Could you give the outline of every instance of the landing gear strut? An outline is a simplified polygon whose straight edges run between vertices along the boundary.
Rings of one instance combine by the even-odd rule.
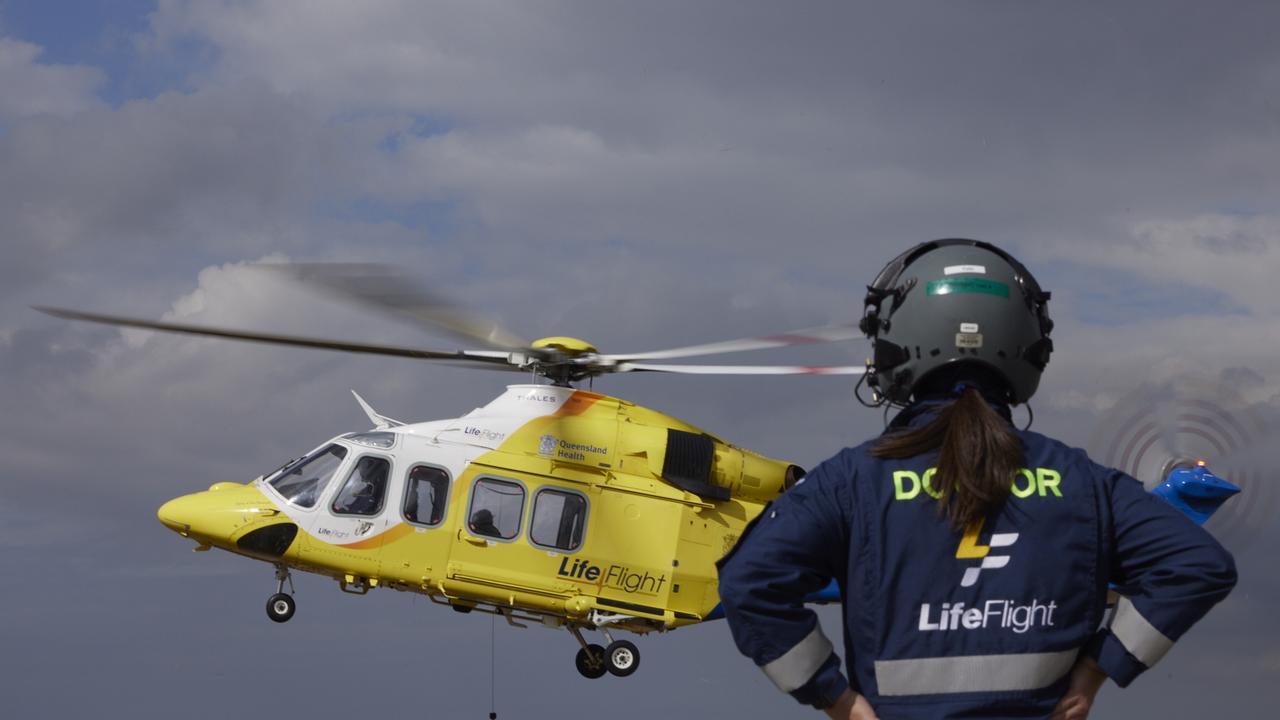
[[[268,599],[266,607],[268,617],[273,621],[279,623],[287,622],[295,614],[296,604],[292,596],[294,589],[289,569],[283,565],[276,565],[276,578],[278,582],[277,592]],[[290,590],[288,594],[284,593],[284,585],[287,580]]]
[[[640,654],[636,645],[628,640],[614,640],[606,627],[600,628],[609,643],[607,647],[586,642],[577,626],[571,624],[567,627],[581,646],[575,658],[575,665],[581,675],[590,679],[597,679],[608,673],[618,677],[625,677],[634,673],[639,666]]]
[[[581,675],[590,679],[596,679],[601,677],[607,672],[605,660],[605,648],[597,644],[588,644],[582,636],[581,631],[576,625],[571,624],[567,627],[581,646],[575,658],[575,666]]]

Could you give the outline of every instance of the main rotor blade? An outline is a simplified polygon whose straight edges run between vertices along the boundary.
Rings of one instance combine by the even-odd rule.
[[[258,264],[254,268],[282,275],[302,284],[318,290],[412,322],[431,330],[441,331],[463,341],[506,350],[528,350],[528,342],[493,321],[463,309],[420,286],[418,282],[395,267],[370,263],[289,263],[285,264]]]
[[[866,373],[866,366],[800,366],[730,365],[655,364],[625,362],[616,366],[615,372],[652,372],[682,374],[749,375],[854,375]]]
[[[55,317],[110,325],[280,345],[409,358],[504,366],[500,369],[519,370],[518,364],[512,362],[511,354],[499,351],[438,351],[398,346],[342,341],[299,336],[225,329],[180,323],[173,323],[91,313],[76,310],[39,306],[32,306],[36,310]]]
[[[864,333],[854,324],[837,324],[797,330],[777,335],[732,340],[643,353],[602,355],[604,358],[621,362],[636,360],[660,360],[783,347],[797,345],[844,341],[863,337]]]

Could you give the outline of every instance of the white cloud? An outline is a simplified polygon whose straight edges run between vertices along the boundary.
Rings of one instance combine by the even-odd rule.
[[[1186,298],[1193,304],[1197,293],[1222,293],[1251,312],[1265,316],[1280,315],[1280,293],[1276,292],[1280,261],[1280,213],[1254,215],[1203,214],[1187,218],[1143,220],[1132,224],[1128,237],[1114,243],[1088,245],[1060,251],[1060,255],[1115,269],[1127,270],[1151,282],[1158,282],[1170,287],[1182,287]]]
[[[17,118],[47,116],[68,117],[101,105],[95,94],[105,78],[99,69],[84,66],[43,64],[38,61],[42,48],[33,44],[5,37],[0,37],[0,105],[0,118]]]
[[[0,271],[0,293],[7,297],[44,291],[45,297],[27,301],[61,305],[107,289],[119,311],[169,299],[178,286],[169,271],[178,266],[190,274],[212,261],[257,256],[317,244],[311,211],[325,208],[332,197],[346,197],[353,159],[351,135],[363,132],[355,127],[334,128],[304,106],[257,88],[242,87],[131,101],[117,108],[97,107],[59,121],[36,117],[16,120],[0,134],[0,231],[8,256]],[[4,308],[0,324],[17,323],[11,308]]]
[[[1104,392],[1094,393],[1088,393],[1073,389],[1068,389],[1047,394],[1046,402],[1049,407],[1062,410],[1081,410],[1093,415],[1101,414],[1113,407],[1117,398],[1111,393]]]
[[[281,2],[162,2],[152,21],[159,44],[178,42],[185,35],[195,35],[211,42],[218,50],[217,80],[265,80],[277,92],[322,98],[339,107],[355,105],[374,110],[457,110],[461,99],[484,103],[483,97],[496,89],[494,81],[505,76],[511,94],[526,96],[533,90],[510,76],[521,69],[485,62],[495,48],[517,51],[543,30],[556,31],[531,5],[484,2],[417,3],[400,0],[377,0],[362,3],[289,1]]]

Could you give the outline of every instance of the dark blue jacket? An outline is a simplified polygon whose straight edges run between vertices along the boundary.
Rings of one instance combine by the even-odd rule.
[[[1084,452],[1033,432],[1021,431],[1027,468],[1014,479],[1005,508],[979,526],[956,532],[939,513],[931,497],[936,453],[903,460],[879,460],[868,455],[869,444],[847,449],[817,467],[766,509],[720,566],[720,594],[735,642],[781,688],[802,702],[825,706],[850,685],[869,699],[880,718],[1022,718],[1047,716],[1066,690],[1069,672],[1081,652],[1094,657],[1106,673],[1123,687],[1156,662],[1172,644],[1234,586],[1236,575],[1232,558],[1208,533],[1123,473],[1094,464]],[[844,610],[845,674],[805,597],[835,578]],[[920,403],[902,411],[890,429],[929,421],[938,403]],[[1109,583],[1122,594],[1112,618],[1106,618]]]

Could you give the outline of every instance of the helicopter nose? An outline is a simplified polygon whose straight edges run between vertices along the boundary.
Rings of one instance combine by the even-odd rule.
[[[170,529],[185,537],[190,537],[193,525],[197,524],[199,516],[198,503],[194,495],[186,495],[171,500],[163,504],[157,511],[157,517],[161,523]]]
[[[212,546],[234,549],[232,538],[258,525],[275,523],[278,512],[258,489],[249,484],[217,483],[205,491],[180,496],[165,503],[157,509],[157,518],[166,527],[182,536],[195,540],[202,550]]]

